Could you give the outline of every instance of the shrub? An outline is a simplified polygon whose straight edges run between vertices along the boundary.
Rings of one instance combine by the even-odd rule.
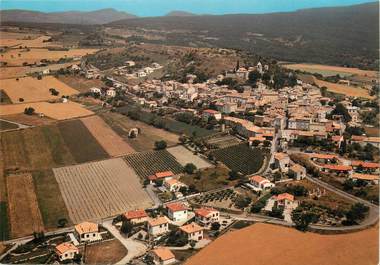
[[[184,172],[188,173],[189,174],[193,174],[196,169],[197,169],[195,165],[191,163],[187,163],[184,168]]]
[[[155,149],[158,150],[162,150],[166,148],[167,146],[167,145],[166,141],[162,140],[160,141],[156,141],[155,144]]]

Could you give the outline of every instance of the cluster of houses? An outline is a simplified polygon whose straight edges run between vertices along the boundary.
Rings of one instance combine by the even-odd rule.
[[[141,68],[142,69],[135,70],[136,65],[137,64],[133,61],[126,61],[124,65],[116,68],[113,73],[120,76],[123,76],[130,79],[138,78],[142,78],[146,77],[159,69],[163,68],[162,67],[161,65],[155,62],[153,63],[149,66]],[[135,69],[132,72],[131,69],[131,68]]]

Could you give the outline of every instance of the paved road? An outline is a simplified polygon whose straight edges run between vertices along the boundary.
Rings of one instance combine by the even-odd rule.
[[[103,226],[110,231],[111,234],[116,238],[125,246],[128,251],[127,255],[118,262],[115,264],[122,264],[122,265],[126,264],[134,258],[143,255],[147,250],[147,246],[144,244],[138,241],[136,241],[130,238],[128,238],[121,234],[117,228],[112,225],[112,221],[111,220],[103,223]]]

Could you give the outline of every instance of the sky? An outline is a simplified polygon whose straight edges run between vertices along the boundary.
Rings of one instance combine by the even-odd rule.
[[[369,2],[372,0],[0,0],[0,9],[23,9],[46,12],[67,11],[75,10],[82,11],[89,11],[107,8],[112,8],[144,17],[149,16],[159,16],[164,15],[173,10],[178,10],[190,12],[198,14],[225,14],[248,13],[265,13],[293,11],[299,9],[318,7],[337,6],[345,6]]]

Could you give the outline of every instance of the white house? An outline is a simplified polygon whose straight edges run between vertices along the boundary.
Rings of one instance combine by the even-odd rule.
[[[290,159],[288,155],[285,153],[278,152],[274,154],[274,159],[275,167],[279,169],[283,172],[288,172],[289,167],[290,163]]]
[[[169,232],[169,220],[164,216],[160,216],[162,217],[152,218],[148,219],[147,226],[148,234],[152,237],[157,237],[157,236],[165,234]]]
[[[160,265],[167,265],[172,264],[176,262],[175,256],[169,248],[163,247],[157,247],[151,251],[154,261],[155,264]]]
[[[222,118],[222,114],[219,112],[215,110],[209,109],[205,110],[204,110],[202,114],[202,118],[205,120],[207,120],[211,117],[215,118],[217,120],[221,120]]]
[[[185,205],[181,203],[169,203],[171,204],[166,205],[167,210],[169,219],[170,219],[175,222],[179,222],[182,221],[187,220],[188,216],[188,210],[186,206],[185,208]]]
[[[305,178],[306,176],[306,171],[305,167],[302,166],[298,164],[295,164],[289,168],[289,175],[290,175],[296,180],[300,180]]]
[[[142,210],[134,210],[128,211],[125,213],[124,214],[124,218],[134,224],[138,224],[147,222],[148,220],[148,216],[144,209],[140,209]]]
[[[162,172],[158,172],[153,175],[149,176],[148,179],[150,180],[151,184],[158,181],[162,180],[163,181],[171,179],[174,177],[174,173],[171,171],[166,171]]]
[[[125,65],[129,67],[135,66],[135,62],[133,61],[127,61],[126,60]]]
[[[116,95],[116,90],[114,89],[109,89],[106,91],[106,95],[109,97],[115,97]]]
[[[154,72],[154,69],[150,67],[146,67],[143,69],[146,74],[150,74]]]
[[[84,223],[77,224],[75,227],[75,233],[77,237],[81,243],[86,242],[90,242],[102,240],[102,238],[99,232],[98,224],[89,222],[82,222]]]
[[[183,234],[184,233],[187,237],[188,241],[192,241],[191,240],[195,241],[199,241],[203,239],[203,232],[204,228],[193,222],[193,223],[186,225],[182,226],[179,228]]]
[[[171,192],[177,192],[182,187],[187,187],[187,185],[176,179],[172,178],[172,179],[165,180],[163,184],[166,189]]]
[[[79,254],[79,250],[77,247],[70,243],[66,242],[60,244],[55,247],[55,252],[58,257],[60,261],[70,260],[74,259],[75,255],[78,254]]]
[[[262,176],[257,175],[250,177],[250,183],[253,187],[254,190],[257,191],[267,190],[270,189],[275,186],[275,184],[270,182],[268,179],[262,177]]]
[[[101,89],[96,87],[92,87],[91,89],[90,87],[90,92],[95,93],[101,94],[102,92],[102,90]]]
[[[195,221],[202,226],[204,226],[206,227],[210,225],[215,222],[219,222],[220,212],[212,208],[208,208],[204,207],[206,208],[202,208],[195,210]]]
[[[283,209],[283,214],[284,220],[291,223],[292,222],[291,215],[292,211],[298,207],[298,201],[295,200],[293,195],[292,195],[288,193],[283,193],[276,196],[277,195],[275,195],[268,199],[266,205],[264,209],[266,211],[272,211],[273,208],[276,207]]]
[[[136,71],[136,76],[140,78],[142,77],[146,77],[147,75],[147,73],[143,71],[138,71],[137,73]]]

